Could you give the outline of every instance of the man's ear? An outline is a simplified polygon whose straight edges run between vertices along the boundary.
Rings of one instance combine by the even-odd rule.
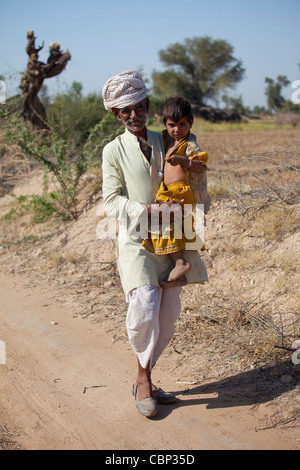
[[[119,110],[117,108],[113,108],[111,109],[113,116],[114,114],[114,117],[118,119],[120,122],[121,120],[121,119],[119,115]]]
[[[145,100],[146,108],[147,113],[149,111],[150,103],[149,97],[148,99],[146,96]]]

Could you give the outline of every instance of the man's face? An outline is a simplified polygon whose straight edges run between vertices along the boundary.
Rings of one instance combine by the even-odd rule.
[[[112,111],[115,117],[121,122],[125,125],[129,132],[137,136],[144,136],[146,128],[145,126],[146,122],[146,117],[149,107],[149,100],[146,98],[140,102],[135,105],[129,106],[125,106],[127,107],[121,109],[113,108]]]

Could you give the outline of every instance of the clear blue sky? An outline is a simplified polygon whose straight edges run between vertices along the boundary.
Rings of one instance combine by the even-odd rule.
[[[144,75],[150,79],[153,69],[164,71],[158,57],[158,51],[175,42],[183,42],[184,39],[208,35],[214,39],[226,39],[234,48],[235,58],[241,59],[246,70],[246,78],[230,94],[234,96],[242,95],[244,104],[249,106],[266,105],[264,80],[266,76],[276,79],[277,75],[286,75],[291,82],[300,78],[300,71],[298,65],[300,61],[300,0],[153,0],[149,1],[135,0],[65,0],[46,2],[34,0],[0,0],[0,74],[5,75],[8,95],[16,93],[21,71],[26,68],[27,57],[25,51],[27,30],[32,29],[37,37],[36,45],[45,42],[44,50],[40,52],[40,60],[47,61],[49,42],[60,42],[62,50],[69,49],[73,58],[61,76],[44,81],[51,94],[61,90],[74,80],[82,82],[84,95],[93,92],[100,93],[103,85],[109,77],[121,71],[143,67]],[[285,97],[290,99],[293,89],[290,87],[285,90]]]

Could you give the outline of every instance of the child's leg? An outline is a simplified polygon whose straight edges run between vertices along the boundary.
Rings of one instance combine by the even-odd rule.
[[[171,272],[168,279],[169,282],[172,282],[180,278],[180,277],[185,275],[191,268],[191,264],[184,259],[183,255],[183,251],[178,251],[180,252],[171,253],[170,255],[174,262],[175,266],[173,270]]]
[[[173,260],[175,265],[174,269],[170,273],[167,281],[160,281],[160,286],[165,289],[173,287],[185,286],[188,282],[185,275],[191,268],[191,264],[184,259],[183,254],[183,250],[178,252],[172,253],[170,255]]]

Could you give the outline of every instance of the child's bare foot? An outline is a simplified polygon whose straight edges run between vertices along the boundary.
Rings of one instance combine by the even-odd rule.
[[[185,258],[181,258],[176,260],[174,269],[173,269],[169,275],[168,280],[170,282],[176,281],[178,279],[186,274],[191,268],[191,264],[184,259]]]
[[[170,273],[167,281],[160,281],[160,287],[165,289],[173,287],[178,287],[187,285],[188,283],[187,279],[185,275],[192,267],[190,263],[184,259],[182,251],[176,252],[169,254],[173,260],[175,264],[174,269]]]
[[[185,275],[184,275],[179,278],[173,281],[160,281],[159,284],[161,288],[166,289],[172,288],[175,287],[182,287],[187,285],[188,283],[187,279]]]

